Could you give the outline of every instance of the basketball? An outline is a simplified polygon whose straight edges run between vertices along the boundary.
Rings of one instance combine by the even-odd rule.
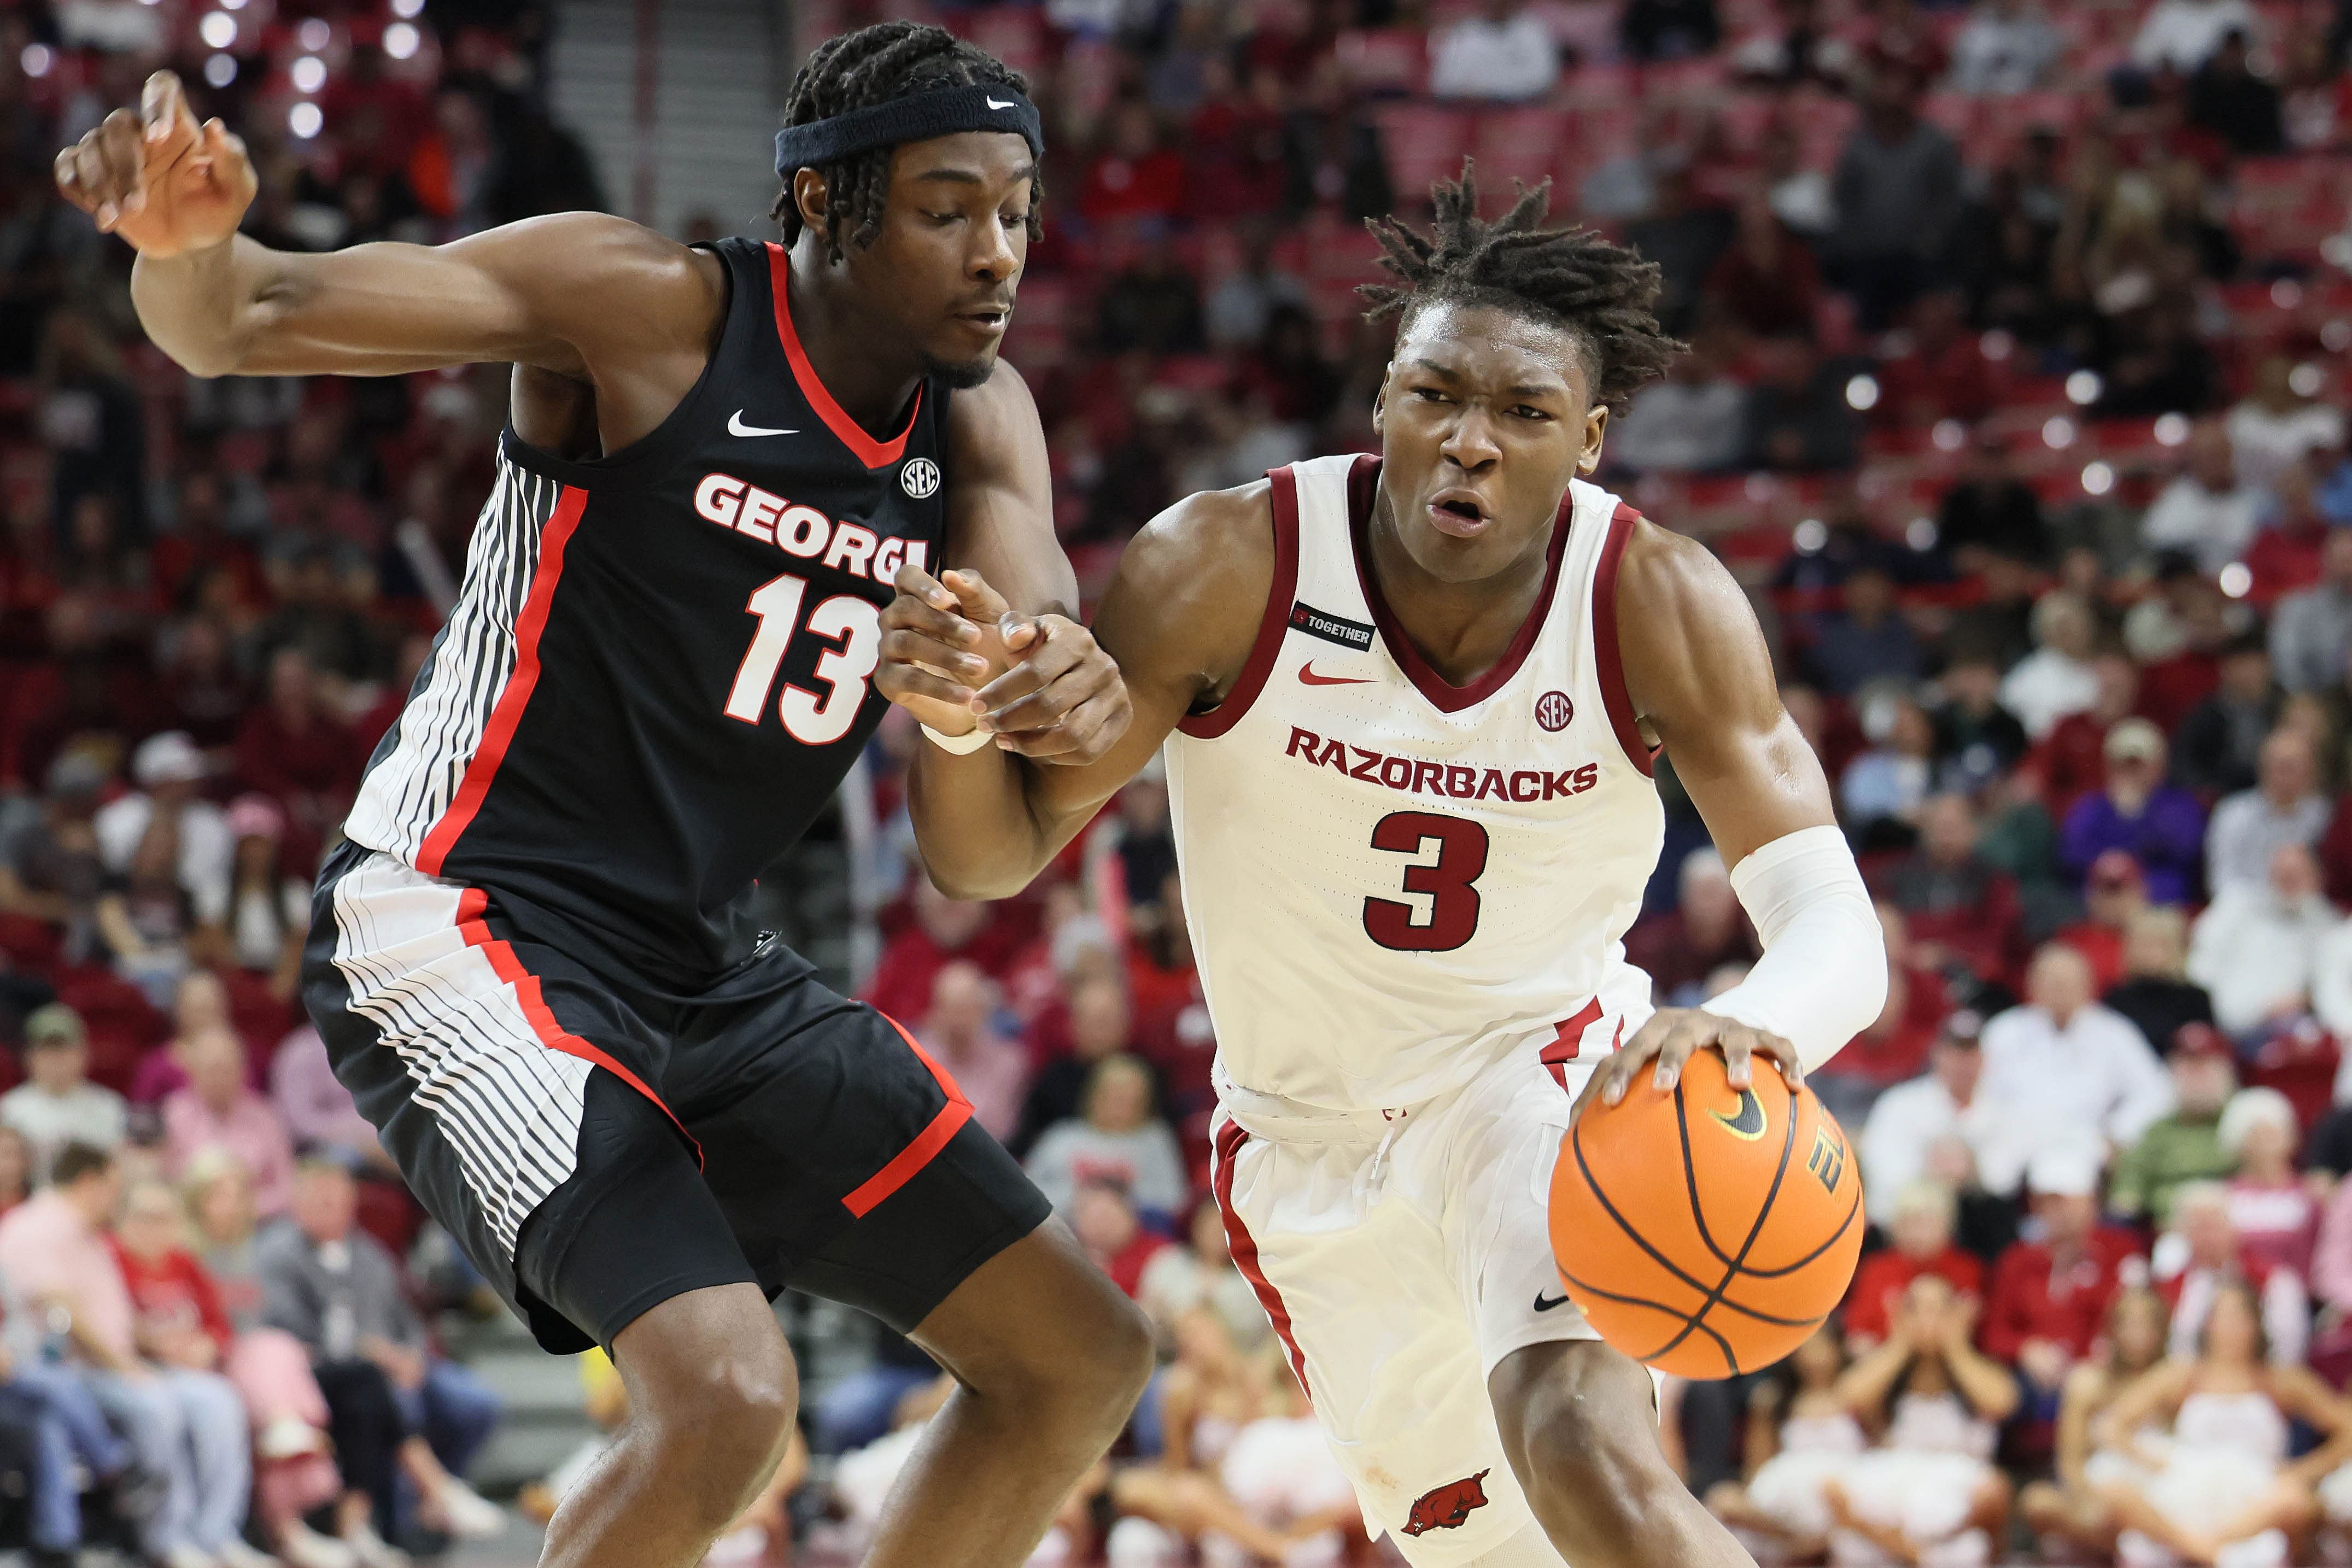
[[[1771,1064],[1759,1059],[1748,1091],[1730,1089],[1723,1057],[1705,1048],[1688,1059],[1674,1089],[1659,1091],[1644,1069],[1617,1106],[1593,1106],[1564,1139],[1550,1186],[1549,1227],[1555,1262],[1567,1293],[1608,1343],[1662,1372],[1694,1378],[1718,1378],[1768,1367],[1798,1347],[1839,1303],[1854,1271],[1864,1227],[1858,1168],[1843,1131],[1810,1089],[1792,1092]]]

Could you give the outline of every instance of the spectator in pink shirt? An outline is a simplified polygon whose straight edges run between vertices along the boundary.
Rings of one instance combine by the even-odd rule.
[[[244,1048],[234,1033],[215,1027],[182,1041],[181,1057],[189,1076],[189,1083],[167,1096],[162,1106],[166,1170],[178,1180],[197,1152],[219,1146],[236,1157],[252,1175],[257,1211],[266,1216],[283,1213],[290,1204],[293,1166],[291,1142],[275,1107],[248,1085]]]
[[[392,1173],[394,1169],[374,1129],[357,1110],[352,1095],[335,1077],[323,1042],[315,1028],[307,1023],[286,1036],[272,1058],[269,1069],[271,1100],[293,1143],[299,1148],[339,1151],[351,1154],[374,1171]]]
[[[974,1119],[1000,1142],[1011,1139],[1017,1126],[1028,1083],[1027,1055],[1020,1044],[999,1032],[993,1023],[998,990],[976,963],[958,959],[942,967],[933,984],[930,1006],[916,1034],[921,1044],[954,1079],[972,1105]]]
[[[2227,1184],[2231,1214],[2245,1250],[2266,1263],[2290,1270],[2308,1283],[2321,1219],[2320,1205],[2294,1167],[2300,1129],[2292,1102],[2277,1089],[2257,1087],[2238,1090],[2224,1108],[2217,1136],[2237,1168]]]
[[[145,1552],[163,1568],[268,1568],[274,1561],[247,1546],[241,1536],[252,1481],[247,1419],[235,1387],[216,1373],[191,1367],[158,1366],[139,1355],[137,1314],[105,1229],[121,1193],[121,1177],[111,1153],[74,1142],[58,1153],[49,1186],[0,1218],[0,1270],[26,1299],[65,1323],[72,1354],[100,1403],[129,1436],[142,1468],[165,1479],[164,1498],[141,1528]]]

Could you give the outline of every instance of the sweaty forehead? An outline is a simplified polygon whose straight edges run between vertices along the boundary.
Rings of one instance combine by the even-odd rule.
[[[1440,300],[1408,315],[1393,354],[1399,363],[1415,363],[1447,374],[1467,384],[1486,388],[1547,392],[1581,406],[1589,403],[1591,389],[1586,344],[1575,330],[1531,313],[1500,307]]]

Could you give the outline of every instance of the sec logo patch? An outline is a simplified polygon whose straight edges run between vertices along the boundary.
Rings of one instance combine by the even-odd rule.
[[[906,462],[901,468],[901,484],[907,494],[916,500],[926,500],[938,490],[941,479],[940,470],[935,462],[928,458],[918,458]]]
[[[1535,711],[1538,721],[1546,731],[1556,732],[1566,728],[1573,719],[1573,706],[1570,698],[1563,692],[1552,690],[1544,693],[1537,701]]]

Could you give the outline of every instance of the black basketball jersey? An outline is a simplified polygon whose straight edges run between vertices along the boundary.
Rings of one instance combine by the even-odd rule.
[[[792,325],[782,247],[733,237],[715,247],[730,281],[723,330],[699,381],[656,431],[606,459],[566,461],[503,434],[496,483],[472,538],[463,593],[397,722],[377,749],[345,829],[351,837],[433,875],[480,888],[555,942],[568,926],[655,984],[691,992],[746,955],[755,937],[742,910],[755,876],[807,829],[873,732],[887,705],[875,688],[879,616],[903,562],[939,571],[945,517],[946,386],[925,381],[895,437],[876,441],[841,410],[814,374]]]

